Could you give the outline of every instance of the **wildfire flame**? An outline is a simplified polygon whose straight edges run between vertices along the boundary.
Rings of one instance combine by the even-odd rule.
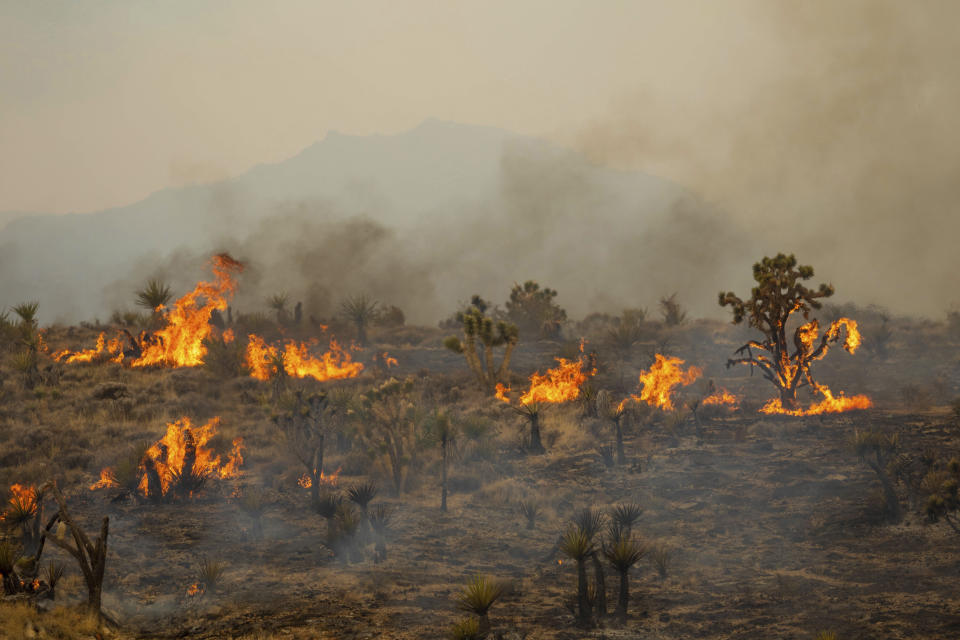
[[[146,497],[150,497],[150,477],[155,472],[161,495],[166,496],[177,479],[189,474],[195,477],[224,479],[238,476],[243,462],[244,443],[242,438],[234,438],[232,448],[225,463],[205,445],[217,434],[220,419],[216,416],[203,426],[193,427],[189,418],[184,417],[168,425],[164,437],[149,448],[140,464],[141,479],[137,489]],[[108,467],[101,471],[99,481],[90,486],[91,490],[118,486],[113,469]]]
[[[333,487],[337,486],[342,467],[340,467],[333,473],[326,476],[322,470],[319,478],[318,485],[322,486]],[[298,484],[301,488],[308,489],[312,487],[312,480],[309,474],[304,473],[298,480]]]
[[[674,409],[672,393],[675,386],[689,386],[702,375],[702,370],[695,366],[690,366],[684,373],[682,366],[685,361],[676,357],[667,357],[656,353],[654,362],[649,371],[643,371],[639,376],[639,383],[642,387],[640,395],[631,397],[638,402],[645,402],[649,405],[669,412]]]
[[[202,585],[198,583],[195,583],[188,587],[186,592],[189,597],[194,597],[202,594],[204,590],[203,589]]]
[[[770,399],[759,411],[766,414],[778,414],[796,416],[807,416],[828,413],[839,413],[854,410],[871,408],[873,404],[869,397],[862,395],[858,395],[847,397],[841,392],[836,398],[826,385],[816,383],[816,391],[824,396],[823,400],[811,404],[808,408],[788,409],[783,406],[780,398]]]
[[[312,377],[319,381],[323,381],[356,377],[364,370],[363,363],[353,361],[349,352],[343,349],[335,339],[329,341],[329,350],[317,358],[309,353],[310,343],[298,343],[292,340],[288,340],[282,351],[282,364],[287,375],[299,378]],[[275,374],[281,352],[278,347],[266,343],[263,338],[255,334],[250,334],[246,352],[246,363],[251,372],[251,376],[259,380],[268,380]]]
[[[199,282],[193,291],[176,301],[171,309],[164,311],[165,327],[157,331],[143,348],[141,356],[132,362],[132,366],[162,365],[175,367],[198,366],[202,364],[207,351],[204,341],[213,331],[210,320],[213,310],[224,311],[236,290],[236,283],[232,276],[242,271],[243,265],[226,254],[220,254],[212,258],[212,268],[215,278],[214,282]]]
[[[398,362],[396,358],[390,356],[388,352],[384,352],[379,355],[379,361],[383,364],[385,368],[389,369],[390,367],[394,367],[398,366]]]
[[[740,398],[723,388],[719,388],[711,394],[704,398],[701,402],[701,406],[724,406],[728,407],[732,410],[736,410],[739,406]]]
[[[4,513],[0,514],[0,520],[6,519],[8,513],[11,512],[34,515],[39,507],[37,488],[34,486],[26,486],[18,484],[13,484],[10,488],[11,497],[7,503],[10,505]]]
[[[75,352],[70,350],[63,350],[54,354],[53,359],[58,362],[63,361],[68,364],[83,362],[90,362],[103,359],[109,354],[111,362],[121,362],[124,356],[120,337],[106,341],[105,333],[101,332],[98,337],[95,348],[87,349]]]
[[[555,358],[559,366],[547,370],[543,376],[536,372],[530,376],[530,385],[527,391],[520,396],[519,403],[523,406],[540,403],[561,403],[573,400],[579,396],[580,388],[587,378],[595,373],[594,371],[583,372],[583,360],[569,361],[563,358]],[[506,395],[512,390],[499,383],[495,387],[495,397],[501,401],[509,403],[511,399]]]

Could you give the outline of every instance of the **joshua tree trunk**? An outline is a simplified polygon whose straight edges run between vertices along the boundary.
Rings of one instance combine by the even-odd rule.
[[[619,419],[615,421],[616,433],[617,457],[617,464],[622,465],[626,463],[626,458],[624,448],[622,427],[621,426],[621,420]]]
[[[88,611],[100,617],[102,589],[106,558],[109,517],[103,517],[99,536],[92,544],[88,537],[72,519],[67,509],[66,502],[56,485],[51,483],[50,488],[59,508],[59,520],[64,523],[72,535],[74,544],[54,536],[49,536],[50,526],[47,531],[48,536],[52,542],[72,555],[77,560],[86,583],[88,591]],[[52,520],[51,527],[56,523]]]
[[[319,434],[318,441],[313,453],[310,470],[312,478],[311,493],[312,504],[318,504],[319,500],[319,490],[320,480],[322,476],[324,457],[324,434]]]
[[[542,444],[541,438],[539,417],[539,413],[534,412],[527,415],[530,422],[530,452],[536,454],[541,454],[545,453],[545,449]]]
[[[595,552],[591,556],[594,568],[596,588],[596,612],[598,617],[602,617],[607,615],[606,591],[605,582],[605,576],[603,568]]]
[[[478,616],[478,632],[481,637],[485,638],[490,634],[491,628],[488,613],[484,612]]]
[[[615,614],[618,617],[622,619],[626,619],[627,615],[629,599],[629,569],[626,571],[620,571],[620,580],[618,598]]]
[[[585,558],[577,560],[578,582],[578,622],[586,624],[590,621],[591,615],[591,609],[588,594],[588,586],[585,562]]]
[[[446,431],[444,431],[441,438],[442,456],[442,487],[441,510],[442,512],[446,513],[447,509],[448,477],[448,435]]]
[[[797,391],[796,387],[785,387],[781,386],[779,390],[780,394],[781,403],[784,408],[790,410],[798,409],[799,404],[797,396]]]

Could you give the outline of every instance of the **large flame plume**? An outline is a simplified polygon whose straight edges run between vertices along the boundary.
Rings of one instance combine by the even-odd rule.
[[[340,346],[335,339],[330,339],[328,351],[318,357],[310,354],[309,348],[315,341],[305,343],[288,340],[283,348],[268,344],[258,335],[250,333],[246,353],[245,362],[251,372],[251,376],[259,380],[268,380],[277,373],[277,368],[282,365],[284,372],[291,377],[302,378],[311,377],[319,381],[342,379],[357,377],[365,368],[362,363],[353,361],[349,352]]]
[[[238,476],[243,462],[244,443],[242,438],[235,438],[225,462],[206,445],[217,434],[220,418],[215,417],[201,427],[194,427],[188,417],[184,417],[168,425],[164,437],[149,448],[140,462],[139,472],[141,476],[137,490],[145,497],[167,496],[174,486],[183,479],[197,478],[203,480],[213,478],[225,479]],[[112,468],[106,468],[101,473],[100,480],[89,488],[94,489],[119,486]]]
[[[644,402],[653,407],[668,411],[674,410],[672,394],[675,387],[690,385],[702,375],[702,371],[699,367],[690,366],[685,372],[682,367],[685,361],[677,357],[669,357],[659,354],[655,354],[655,360],[649,371],[644,371],[639,375],[640,395],[631,397],[638,402]]]
[[[812,403],[808,408],[790,409],[783,407],[780,398],[770,399],[759,411],[766,414],[778,414],[796,416],[802,416],[817,415],[827,413],[839,413],[854,410],[871,408],[873,404],[870,398],[865,395],[858,395],[847,397],[841,392],[835,397],[830,389],[824,384],[815,383],[816,392],[825,397],[821,401]]]
[[[181,367],[202,365],[207,351],[204,341],[214,331],[210,321],[213,310],[224,311],[236,290],[236,283],[232,276],[243,271],[243,265],[225,253],[212,257],[212,269],[215,277],[214,282],[199,282],[193,291],[176,301],[171,309],[164,311],[165,327],[155,332],[142,347],[142,354],[130,364],[136,367],[155,365]]]
[[[520,396],[519,403],[523,406],[535,405],[541,403],[561,403],[571,401],[579,397],[581,386],[595,371],[583,371],[584,361],[581,359],[570,361],[563,358],[556,358],[558,366],[547,370],[545,374],[541,375],[537,372],[530,376],[530,385],[527,391]],[[501,401],[509,403],[510,399],[507,394],[512,390],[502,384],[498,383],[495,390],[495,397]]]
[[[39,495],[36,486],[26,486],[18,484],[13,484],[10,488],[10,496],[7,507],[0,515],[0,521],[7,520],[13,514],[17,514],[20,516],[30,516],[34,515],[39,507]]]

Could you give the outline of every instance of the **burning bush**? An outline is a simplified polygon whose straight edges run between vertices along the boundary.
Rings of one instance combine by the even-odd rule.
[[[336,340],[331,338],[328,351],[318,357],[309,353],[310,348],[316,341],[298,343],[293,340],[288,340],[283,348],[268,344],[258,335],[251,333],[246,351],[245,363],[254,378],[265,381],[281,376],[300,378],[311,377],[319,381],[333,380],[357,377],[364,369],[363,363],[353,361],[349,351],[342,348]]]
[[[232,448],[225,462],[209,448],[208,444],[218,432],[219,418],[215,417],[201,427],[194,427],[189,418],[184,417],[179,420],[168,424],[166,433],[162,439],[149,446],[141,456],[134,467],[133,460],[139,452],[118,464],[116,468],[105,468],[101,472],[99,481],[90,488],[118,487],[130,490],[135,481],[135,492],[152,500],[192,496],[204,486],[208,480],[236,477],[243,462],[243,438],[233,439]]]
[[[780,413],[792,415],[805,415],[867,408],[873,405],[867,396],[834,397],[829,388],[813,379],[810,369],[812,364],[826,355],[830,344],[839,341],[842,329],[847,334],[842,346],[851,354],[855,352],[861,340],[856,321],[843,317],[834,320],[821,337],[817,320],[813,319],[795,328],[791,345],[787,338],[787,327],[792,314],[799,312],[807,321],[811,310],[822,308],[819,299],[832,296],[835,291],[831,285],[821,284],[817,290],[807,288],[802,282],[813,277],[814,271],[811,266],[798,265],[794,255],[779,254],[773,258],[766,257],[753,266],[753,276],[758,285],[753,288],[751,298],[745,301],[730,292],[720,292],[719,304],[732,307],[735,325],[747,319],[750,326],[762,332],[766,338],[762,341],[751,340],[735,352],[746,356],[727,360],[727,367],[740,364],[758,367],[766,378],[778,388],[780,396],[770,401],[760,410],[765,413]],[[802,386],[809,386],[812,392],[823,396],[823,400],[805,409],[800,408],[797,393]]]

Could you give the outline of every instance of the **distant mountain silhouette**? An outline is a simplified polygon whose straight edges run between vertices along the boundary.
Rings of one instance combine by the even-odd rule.
[[[209,274],[200,264],[210,252],[229,248],[252,265],[238,301],[248,308],[262,306],[263,296],[281,289],[310,300],[318,312],[328,312],[338,298],[361,289],[404,308],[413,321],[433,322],[475,292],[502,303],[514,281],[533,278],[560,291],[559,301],[576,317],[592,310],[644,304],[676,289],[694,312],[711,304],[731,257],[741,253],[748,240],[719,213],[676,184],[649,175],[594,166],[576,152],[494,128],[428,120],[412,130],[393,136],[348,136],[333,132],[285,162],[257,166],[240,176],[222,182],[161,190],[134,204],[93,213],[20,217],[0,230],[0,306],[8,307],[24,300],[39,300],[43,322],[106,318],[114,308],[132,305],[132,292],[146,277],[160,274],[181,290]],[[753,254],[735,264],[742,273]]]

